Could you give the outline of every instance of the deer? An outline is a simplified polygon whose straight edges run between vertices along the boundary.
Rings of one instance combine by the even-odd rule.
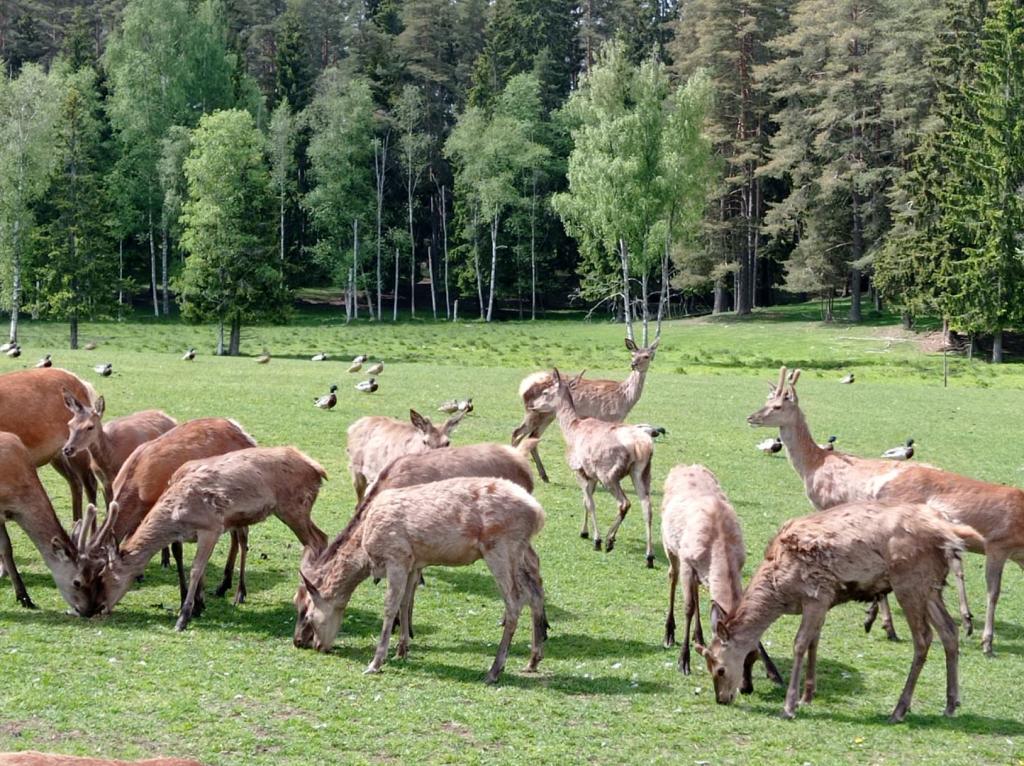
[[[951,502],[951,495],[959,497],[958,493],[934,492],[945,481],[962,484],[974,481],[940,471],[924,464],[895,463],[885,460],[860,458],[840,452],[823,449],[812,437],[799,403],[796,386],[801,370],[794,370],[787,379],[787,368],[781,367],[777,385],[771,387],[765,406],[748,416],[748,423],[753,426],[777,426],[791,463],[804,483],[806,495],[814,508],[821,511],[842,503],[875,499],[893,502],[930,503],[941,510]],[[973,618],[968,607],[962,569],[958,559],[954,564],[958,590],[961,618],[967,636],[973,633]],[[883,617],[883,626],[890,641],[897,638],[887,600],[883,598],[869,608],[864,627],[869,631],[880,607]],[[993,519],[985,523],[959,515],[965,509],[961,499],[957,513],[950,516],[958,523],[965,523],[985,534],[983,527],[991,530]],[[1020,552],[1024,555],[1024,495],[1022,493],[1017,517],[1020,533],[1015,533]],[[898,477],[920,477],[907,482]],[[998,492],[1003,489],[987,485]]]
[[[44,753],[36,751],[22,751],[11,753],[0,753],[0,766],[203,766],[200,762],[194,760],[169,757],[162,757],[152,758],[136,761],[112,760],[52,753]]]
[[[73,415],[68,424],[69,434],[61,453],[75,465],[86,462],[87,468],[102,486],[107,505],[113,497],[112,483],[124,463],[137,447],[165,433],[178,425],[177,421],[160,410],[147,410],[115,419],[104,424],[102,420],[105,410],[105,399],[101,395],[91,404],[84,404],[69,391],[64,391],[64,404]]]
[[[403,455],[449,447],[450,435],[466,414],[465,410],[455,414],[442,425],[434,425],[430,419],[411,409],[408,423],[393,418],[381,416],[367,416],[356,421],[347,429],[347,451],[349,459],[349,468],[358,501],[362,499],[367,487],[392,460]]]
[[[253,447],[184,463],[173,475],[167,488],[136,530],[119,544],[113,532],[119,510],[118,501],[112,503],[104,524],[84,545],[82,555],[90,564],[92,576],[99,583],[91,612],[109,614],[157,551],[174,541],[197,539],[197,550],[190,573],[188,590],[174,629],[181,631],[204,610],[201,592],[206,566],[221,535],[228,530],[248,527],[274,515],[289,527],[303,546],[305,556],[324,550],[328,539],[311,519],[311,510],[327,472],[316,461],[293,447]]]
[[[112,523],[111,531],[115,540],[122,541],[136,530],[166,489],[174,473],[186,462],[257,446],[255,440],[234,420],[219,418],[201,418],[180,424],[134,450],[118,471],[112,485],[113,499],[118,502],[119,512]],[[221,597],[230,590],[235,560],[239,558],[239,582],[235,597],[235,605],[243,603],[246,596],[244,572],[248,546],[247,530],[241,528],[231,530],[232,542],[222,581],[215,594]],[[171,546],[177,568],[180,594],[183,602],[187,593],[181,543],[174,540]]]
[[[366,673],[379,673],[386,659],[395,622],[401,614],[401,633],[395,657],[406,659],[409,650],[412,601],[420,570],[427,566],[466,566],[482,558],[494,576],[505,603],[503,633],[494,662],[484,679],[489,685],[499,681],[523,606],[530,603],[533,628],[530,659],[525,670],[533,673],[542,659],[547,627],[539,559],[530,543],[546,521],[543,509],[527,490],[505,479],[481,477],[459,477],[436,482],[380,491],[370,503],[361,505],[344,530],[317,559],[305,559],[299,573],[309,601],[295,602],[298,610],[297,635],[301,624],[310,626],[313,647],[320,652],[331,651],[353,590],[369,576],[388,579],[381,636]]]
[[[0,464],[3,473],[0,482],[0,560],[10,577],[17,601],[24,608],[32,609],[36,608],[16,567],[11,542],[5,526],[8,521],[18,524],[36,547],[51,573],[60,594],[73,610],[79,613],[88,609],[89,594],[78,573],[78,543],[68,535],[58,518],[37,474],[36,463],[31,453],[16,435],[0,431]],[[75,534],[81,534],[82,522],[78,521]]]
[[[618,515],[606,534],[605,551],[613,551],[618,529],[631,505],[621,486],[621,479],[630,475],[643,509],[646,529],[646,565],[653,569],[654,559],[652,537],[652,511],[650,493],[653,440],[649,433],[640,427],[580,416],[568,383],[555,367],[550,375],[554,383],[540,393],[534,401],[541,410],[554,410],[566,443],[568,462],[583,492],[585,514],[580,536],[585,539],[589,537],[588,522],[593,522],[595,550],[601,550],[601,539],[597,521],[594,491],[599,481],[618,501]]]
[[[716,608],[731,613],[740,601],[743,589],[741,573],[746,556],[742,531],[736,514],[714,474],[703,465],[678,465],[671,470],[665,482],[661,513],[662,542],[669,565],[669,604],[665,627],[664,647],[669,648],[675,644],[675,606],[677,586],[681,576],[685,613],[685,631],[677,667],[685,676],[690,674],[690,649],[691,621],[696,618],[694,639],[697,644],[704,644],[699,607],[699,585],[706,585]],[[758,642],[755,650],[744,659],[741,693],[749,694],[753,692],[752,667],[758,655],[763,660],[769,680],[781,685],[782,677],[762,644]]]
[[[91,503],[96,501],[96,484],[83,479],[82,473],[65,458],[62,449],[69,435],[68,422],[63,396],[65,389],[82,402],[91,404],[97,400],[97,393],[91,385],[77,376],[63,369],[53,367],[15,371],[0,375],[0,430],[15,434],[23,441],[35,466],[39,467],[49,464],[68,482],[71,497],[73,520],[77,521],[82,518],[83,490]]]
[[[816,691],[816,666],[818,642],[827,613],[833,606],[852,600],[873,600],[884,593],[893,592],[904,611],[914,641],[914,655],[906,683],[889,720],[894,723],[902,722],[909,710],[916,682],[925,662],[933,636],[932,627],[938,632],[946,658],[946,716],[952,716],[959,705],[957,628],[943,602],[942,591],[952,561],[959,559],[967,544],[984,545],[982,537],[970,526],[950,524],[921,505],[866,501],[841,505],[787,521],[767,547],[764,559],[732,612],[712,611],[714,637],[710,646],[695,645],[705,659],[719,705],[733,702],[745,662],[766,629],[782,614],[802,614],[794,645],[792,670],[782,713],[784,718],[794,718],[798,704],[810,704]],[[800,691],[801,667],[806,653],[807,667],[802,695]]]
[[[622,381],[585,379],[582,372],[571,380],[570,385],[580,418],[592,418],[614,423],[621,423],[640,399],[648,369],[655,356],[660,338],[647,347],[640,347],[628,337],[624,343],[631,356],[631,373]],[[524,419],[512,432],[512,444],[516,445],[524,438],[540,438],[545,430],[555,421],[554,410],[541,403],[542,396],[553,384],[550,372],[540,371],[531,374],[522,380],[518,392],[525,410]],[[538,452],[534,447],[532,454],[539,476],[546,483],[550,482]]]

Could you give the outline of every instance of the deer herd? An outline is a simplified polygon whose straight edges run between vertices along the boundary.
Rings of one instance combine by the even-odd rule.
[[[296,596],[295,647],[331,651],[354,589],[370,577],[387,583],[380,639],[366,673],[381,671],[394,630],[399,631],[396,657],[407,657],[412,637],[414,596],[426,566],[465,566],[482,559],[495,579],[505,605],[499,649],[485,679],[492,684],[501,676],[522,608],[532,611],[532,641],[527,673],[538,669],[549,628],[536,539],[545,523],[545,511],[535,498],[530,456],[542,481],[549,481],[537,448],[544,430],[557,420],[566,444],[567,462],[583,494],[582,536],[602,548],[594,491],[600,482],[616,500],[618,513],[602,540],[609,552],[631,504],[620,482],[629,476],[644,513],[647,567],[654,567],[651,479],[655,429],[623,422],[639,399],[659,342],[644,348],[627,339],[632,371],[622,382],[563,376],[557,369],[528,375],[519,386],[525,417],[512,433],[512,446],[494,443],[450,447],[450,437],[469,408],[436,425],[413,409],[408,422],[380,416],[363,417],[348,428],[347,453],[357,504],[349,522],[331,543],[311,515],[326,473],[319,463],[292,446],[262,447],[233,419],[205,418],[180,423],[154,409],[103,422],[106,402],[91,385],[63,369],[29,369],[0,376],[0,562],[22,607],[35,607],[18,571],[5,523],[15,522],[35,545],[72,613],[85,617],[110,613],[141,576],[159,550],[177,563],[181,602],[176,628],[182,630],[203,612],[205,571],[219,538],[228,532],[232,543],[217,595],[231,590],[235,563],[239,566],[235,604],[244,602],[248,528],[272,515],[284,522],[302,546]],[[706,662],[719,704],[753,690],[752,668],[759,657],[771,681],[784,683],[760,638],[781,614],[801,614],[783,712],[789,718],[815,695],[818,640],[828,609],[851,600],[868,602],[867,631],[880,610],[888,637],[896,636],[886,596],[891,592],[902,607],[913,639],[914,659],[891,720],[903,720],[936,631],[946,658],[946,715],[958,707],[958,629],[941,596],[950,571],[958,587],[961,623],[969,636],[973,628],[960,561],[965,550],[986,556],[987,605],[981,648],[991,655],[1002,572],[1008,559],[1024,566],[1024,491],[952,474],[929,465],[864,459],[817,445],[801,410],[796,388],[801,371],[781,369],[764,405],[747,418],[750,425],[775,428],[815,512],[785,522],[745,589],[741,574],[746,554],[740,520],[714,474],[703,465],[675,466],[665,480],[659,525],[670,576],[664,646],[676,644],[675,591],[682,589],[684,626],[678,663],[681,673],[691,673],[691,645]],[[38,466],[51,464],[70,484],[73,526],[66,533],[37,475]],[[709,635],[702,628],[698,586],[710,591]],[[184,541],[198,544],[188,576],[181,560]],[[101,520],[95,503],[102,488],[106,514]]]

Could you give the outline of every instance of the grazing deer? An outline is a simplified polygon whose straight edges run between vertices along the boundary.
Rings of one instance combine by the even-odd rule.
[[[100,396],[90,405],[84,404],[68,391],[64,391],[64,403],[73,416],[68,422],[69,435],[62,449],[63,455],[76,466],[83,462],[87,462],[87,468],[101,484],[108,506],[113,497],[112,483],[124,463],[138,446],[154,439],[178,425],[176,421],[160,410],[146,410],[102,423],[105,407],[104,397]]]
[[[690,639],[691,621],[696,617],[695,638],[696,644],[705,644],[700,619],[698,590],[700,583],[708,587],[713,604],[729,613],[735,609],[742,595],[742,568],[745,562],[745,548],[739,520],[712,472],[702,465],[680,466],[673,467],[665,482],[661,514],[662,541],[669,564],[669,607],[666,620],[664,646],[669,647],[675,644],[675,600],[677,584],[681,575],[685,610],[685,632],[678,664],[680,672],[690,675]],[[748,694],[754,690],[750,671],[758,654],[763,659],[769,679],[782,684],[782,677],[759,641],[755,650],[744,661],[741,693]]]
[[[24,608],[36,608],[27,591],[15,564],[11,543],[4,523],[10,521],[17,523],[33,543],[51,572],[60,594],[71,607],[80,613],[88,607],[88,594],[78,574],[78,553],[76,545],[63,528],[37,475],[36,463],[31,454],[18,437],[10,433],[0,432],[0,465],[3,473],[0,482],[0,560],[11,579],[17,600]]]
[[[255,440],[234,420],[219,418],[203,418],[185,422],[137,448],[122,465],[112,484],[113,497],[118,503],[119,511],[112,527],[112,534],[117,541],[123,540],[135,531],[166,489],[174,473],[186,462],[215,456],[256,446]],[[234,603],[242,603],[246,595],[244,575],[248,535],[245,529],[232,530],[232,539],[223,579],[216,592],[220,597],[230,590],[236,557],[241,550],[239,582]],[[183,602],[187,591],[180,541],[174,541],[172,548],[177,567],[180,593]]]
[[[635,342],[627,338],[624,344],[631,354],[631,374],[621,382],[606,380],[584,379],[581,373],[570,381],[570,385],[579,416],[617,423],[623,422],[641,396],[647,371],[654,358],[660,339],[656,339],[649,347],[638,347]],[[519,392],[525,411],[524,419],[512,433],[512,444],[516,445],[524,438],[539,438],[555,418],[554,410],[542,403],[542,395],[553,385],[550,373],[541,370],[528,376],[520,383]],[[549,480],[538,452],[535,447],[532,454],[539,476],[546,484]]]
[[[253,447],[209,458],[187,462],[175,472],[166,490],[135,531],[119,545],[112,531],[119,511],[117,502],[112,504],[105,524],[86,545],[82,554],[94,566],[93,575],[100,582],[94,612],[109,613],[125,594],[156,552],[173,541],[196,539],[198,544],[190,575],[189,587],[175,627],[180,632],[202,611],[201,589],[206,566],[220,536],[227,530],[252,526],[274,514],[291,529],[309,555],[323,550],[327,542],[326,536],[312,521],[310,513],[326,473],[317,462],[293,447]]]
[[[948,514],[949,496],[935,497],[939,483],[973,482],[923,465],[913,465],[877,459],[863,459],[837,451],[823,449],[812,437],[803,413],[800,408],[796,387],[801,371],[796,369],[788,379],[783,366],[777,385],[771,389],[765,406],[748,417],[748,423],[755,426],[777,426],[791,463],[804,483],[806,495],[816,510],[824,510],[843,503],[877,499],[891,502],[930,503],[958,523],[969,524],[986,536],[984,527],[991,528],[992,522],[980,525],[960,513]],[[962,570],[958,562],[954,564],[960,601],[960,613],[968,636],[973,632],[973,619],[968,608]],[[890,640],[897,640],[887,600],[883,598],[869,610],[864,629],[869,630],[879,606],[883,614],[883,626]],[[1024,554],[1024,495],[1015,490],[1021,497],[1018,515],[1020,532],[1016,533],[1020,552]],[[909,483],[898,477],[910,476],[907,471],[920,478]],[[958,511],[966,510],[961,499]],[[1005,489],[987,485],[1000,492]],[[896,487],[908,488],[897,491]]]
[[[792,670],[782,715],[792,719],[797,708],[802,660],[807,654],[807,672],[800,704],[811,703],[816,687],[817,642],[828,610],[849,600],[871,600],[892,590],[903,609],[914,640],[914,657],[903,691],[889,721],[901,722],[909,710],[912,694],[932,641],[932,626],[938,631],[946,656],[947,692],[945,715],[951,716],[959,705],[957,629],[941,597],[951,561],[959,558],[965,543],[983,545],[981,537],[970,527],[949,524],[923,506],[866,502],[846,504],[786,522],[767,548],[765,557],[732,613],[717,615],[714,640],[709,647],[697,645],[712,677],[717,701],[724,705],[733,702],[745,661],[766,629],[782,614],[803,615],[795,640]]]
[[[69,484],[72,506],[73,519],[77,521],[82,517],[82,494],[85,489],[90,502],[96,502],[95,483],[84,482],[80,473],[63,455],[62,449],[69,435],[67,414],[63,397],[65,389],[80,401],[91,405],[98,397],[91,385],[66,370],[55,368],[33,368],[0,375],[0,430],[15,434],[22,440],[35,466],[50,464]]]
[[[395,656],[405,658],[409,648],[412,601],[420,570],[427,566],[466,566],[482,558],[494,576],[505,602],[504,632],[493,664],[485,681],[495,684],[504,666],[523,605],[530,603],[533,626],[531,656],[525,672],[534,672],[542,658],[547,625],[539,560],[530,543],[544,525],[545,513],[537,501],[524,488],[502,479],[460,477],[432,483],[384,490],[358,509],[346,528],[315,562],[307,558],[299,572],[309,599],[295,604],[298,609],[297,637],[307,623],[312,632],[314,648],[325,653],[333,647],[348,602],[355,587],[369,576],[387,579],[388,583],[381,637],[366,673],[378,673],[386,659],[394,623],[401,614],[401,635]]]
[[[643,428],[582,417],[578,413],[568,383],[555,368],[552,373],[553,384],[538,395],[534,401],[540,409],[555,412],[566,443],[569,467],[573,469],[583,493],[585,511],[581,537],[588,538],[588,517],[593,522],[596,550],[601,550],[601,540],[597,520],[594,493],[598,481],[610,491],[618,502],[618,516],[606,534],[605,548],[609,553],[613,549],[617,531],[631,506],[619,482],[626,476],[630,475],[644,512],[646,531],[646,559],[648,568],[653,568],[652,513],[650,494],[650,475],[653,452],[653,439]]]
[[[409,423],[392,418],[380,416],[371,416],[360,418],[347,429],[347,451],[349,458],[349,468],[357,498],[357,502],[363,498],[367,487],[387,465],[396,458],[408,454],[418,453],[449,446],[451,433],[467,413],[461,411],[449,418],[443,425],[435,426],[430,419],[411,409]]]

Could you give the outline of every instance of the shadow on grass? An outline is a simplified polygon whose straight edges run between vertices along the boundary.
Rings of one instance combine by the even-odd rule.
[[[493,576],[488,572],[475,571],[465,568],[437,568],[429,568],[423,573],[426,584],[417,591],[417,599],[430,590],[430,583],[435,579],[449,585],[458,592],[481,596],[493,600],[498,618],[503,612],[503,603]],[[550,596],[544,605],[550,621],[568,620],[576,616],[571,612],[551,603]],[[528,606],[523,610],[523,615],[528,615]]]
[[[918,728],[993,736],[1019,736],[1024,734],[1024,722],[1010,719],[990,717],[971,713],[958,713],[951,718],[939,713],[915,713],[913,709],[932,704],[940,708],[942,703],[922,703],[915,699],[915,703],[903,724],[892,724],[887,720],[891,710],[862,716],[836,713],[818,707],[817,700],[809,706],[801,707],[797,713],[797,720],[802,719],[824,722],[832,722],[879,727],[905,726],[912,729]]]

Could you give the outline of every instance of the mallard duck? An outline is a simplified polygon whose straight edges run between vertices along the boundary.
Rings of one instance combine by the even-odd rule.
[[[363,361],[356,361],[354,360],[348,369],[347,372],[351,373],[355,373],[360,371],[363,365]],[[356,358],[359,359],[359,357]]]
[[[182,357],[182,361],[191,361],[195,359],[196,353],[194,348],[190,347],[186,353]]]
[[[6,352],[6,355],[11,358],[16,358],[20,357],[21,353],[21,347],[16,344]]]
[[[651,425],[652,424],[641,423],[643,424],[635,424],[635,427],[642,429],[653,439],[655,439],[659,436],[666,435],[667,431],[664,427]]]
[[[834,434],[828,437],[827,443],[819,444],[818,445],[819,448],[826,451],[834,451],[834,444],[837,438]]]
[[[368,356],[364,354],[360,354],[353,358],[352,363],[355,364],[362,364],[368,361]]]
[[[853,384],[855,381],[855,377],[854,373],[850,372],[843,377],[839,382],[842,384]]]
[[[782,450],[783,444],[781,438],[777,436],[776,437],[765,439],[757,445],[757,449],[761,451],[765,454],[775,454]]]
[[[369,379],[355,384],[354,388],[359,391],[366,393],[372,393],[378,390],[379,387],[374,378]]]
[[[886,450],[882,455],[883,458],[902,461],[912,458],[914,454],[914,439],[908,438],[904,445]]]
[[[379,361],[367,368],[367,375],[378,375],[382,372],[384,368],[384,363],[381,361]]]
[[[105,377],[109,377],[112,373],[112,363],[105,363],[103,364],[98,364],[94,366],[94,370],[102,376]]]
[[[321,352],[311,357],[311,361],[318,362],[326,361],[328,358],[328,354],[325,352]]]
[[[90,341],[85,344],[83,348],[88,351],[95,350],[98,345],[95,341]]]
[[[44,357],[39,360],[35,366],[37,368],[48,368],[52,367],[52,360],[50,354],[46,354]]]
[[[329,394],[314,399],[315,407],[326,410],[330,410],[336,405],[337,400],[336,392],[338,387],[336,384],[332,384],[329,388]]]
[[[472,398],[461,400],[454,399],[445,401],[438,407],[438,411],[448,414],[453,414],[460,411],[468,413],[473,411],[473,407]]]
[[[268,351],[264,349],[263,353],[255,359],[257,364],[266,364],[270,362],[271,356]]]

